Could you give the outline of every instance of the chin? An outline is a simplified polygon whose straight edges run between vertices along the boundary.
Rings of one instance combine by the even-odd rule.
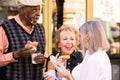
[[[30,22],[32,23],[31,24],[35,25],[36,23],[37,25],[37,21],[35,20]]]
[[[69,54],[73,53],[73,51],[68,51],[65,53]]]
[[[38,22],[34,22],[30,24],[36,25],[37,23]]]

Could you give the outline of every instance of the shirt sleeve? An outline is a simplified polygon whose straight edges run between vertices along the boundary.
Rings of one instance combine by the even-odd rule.
[[[16,62],[17,61],[13,58],[12,53],[11,51],[11,53],[3,54],[4,53],[8,50],[8,40],[4,30],[0,25],[0,67],[3,66],[4,66],[12,62]]]

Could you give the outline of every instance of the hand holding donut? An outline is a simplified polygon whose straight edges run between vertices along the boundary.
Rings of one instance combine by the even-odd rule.
[[[33,47],[34,50],[37,51],[38,42],[34,41],[35,42],[29,41],[28,40],[25,46],[26,47]]]

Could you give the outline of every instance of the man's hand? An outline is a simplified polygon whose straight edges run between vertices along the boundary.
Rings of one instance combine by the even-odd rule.
[[[25,47],[27,48],[23,48],[18,50],[13,53],[15,59],[17,59],[21,57],[30,57],[32,53],[35,53],[35,49],[34,51],[33,47]]]
[[[35,55],[34,61],[38,64],[44,64],[45,60],[45,58],[43,54],[39,54],[39,52],[36,57]]]

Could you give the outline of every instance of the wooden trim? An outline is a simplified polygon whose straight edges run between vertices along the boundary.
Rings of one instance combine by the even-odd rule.
[[[86,0],[86,21],[94,20],[93,19],[93,7],[94,9],[93,4],[94,4],[93,1],[95,0]]]
[[[43,0],[44,5],[43,6],[43,24],[45,28],[46,37],[47,49],[48,54],[51,54],[52,52],[52,0]]]

